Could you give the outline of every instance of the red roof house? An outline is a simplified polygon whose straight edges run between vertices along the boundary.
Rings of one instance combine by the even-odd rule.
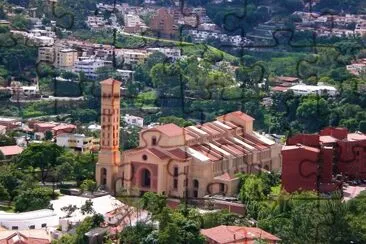
[[[236,226],[229,226],[221,225],[219,226],[208,229],[201,229],[201,233],[205,238],[207,243],[214,244],[224,244],[239,243],[254,244],[258,240],[263,240],[268,243],[277,244],[281,239],[259,228],[252,227]]]
[[[40,238],[28,237],[20,232],[16,232],[3,239],[0,239],[0,244],[47,244],[52,243],[47,239]]]
[[[20,154],[23,150],[23,148],[16,145],[11,145],[13,146],[4,146],[0,147],[0,150],[5,157],[5,158],[9,158],[16,155]]]

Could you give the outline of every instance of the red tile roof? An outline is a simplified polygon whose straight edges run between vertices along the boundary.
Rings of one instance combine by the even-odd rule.
[[[68,124],[62,124],[58,125],[52,128],[53,131],[68,129],[76,129],[76,125]]]
[[[0,244],[40,244],[47,244],[51,243],[48,239],[36,238],[32,237],[28,237],[19,232],[16,232],[3,239],[0,240]]]
[[[176,136],[183,135],[184,133],[184,128],[182,128],[172,123],[168,123],[170,124],[167,124],[159,126],[153,128],[151,129],[155,129],[168,136]],[[149,130],[148,128],[147,132]]]
[[[170,157],[162,151],[156,148],[149,148],[148,150],[153,154],[161,159],[165,159]]]
[[[296,77],[295,77],[279,76],[281,77],[278,77],[276,78],[282,81],[289,82],[296,82],[300,79]]]
[[[256,120],[252,117],[240,111],[235,111],[230,113],[217,117],[218,120],[224,120],[225,122],[225,117],[230,116],[228,115],[232,115],[241,119],[245,121],[252,121]]]
[[[233,226],[229,226],[222,225],[208,229],[202,229],[201,234],[205,236],[207,239],[212,240],[219,244],[234,243],[240,243],[237,241],[245,241],[245,243],[255,243],[255,241],[259,239],[269,241],[280,241],[281,239],[259,228],[251,227]]]
[[[0,151],[2,152],[4,156],[9,156],[16,155],[20,154],[23,150],[23,148],[16,145],[12,145],[14,146],[4,146],[0,147]]]
[[[284,92],[288,90],[288,87],[276,86],[270,88],[272,89],[270,90],[275,91]]]
[[[179,159],[184,160],[185,160],[191,156],[186,152],[178,148],[176,148],[172,150],[167,151]]]

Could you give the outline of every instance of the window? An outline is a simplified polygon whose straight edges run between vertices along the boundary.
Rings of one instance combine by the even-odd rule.
[[[18,226],[12,226],[12,230],[18,230]]]
[[[29,229],[35,229],[35,225],[31,225],[30,224]]]
[[[157,143],[157,140],[155,136],[153,136],[152,139],[152,144],[154,147]]]
[[[174,179],[173,184],[173,188],[176,189],[178,188],[178,179]]]
[[[151,185],[151,175],[149,170],[145,169],[143,170],[142,171],[142,186],[144,187],[148,187],[148,189]]]
[[[41,226],[42,228],[47,227],[47,224],[45,223],[44,222]]]
[[[221,183],[220,184],[220,191],[222,194],[225,190],[225,184]]]
[[[178,170],[179,172],[178,167],[174,167],[174,177],[177,177],[178,175]]]
[[[142,159],[146,161],[148,157],[146,157],[148,156],[144,154],[142,157]]]
[[[195,188],[199,188],[199,181],[197,180],[193,180],[193,187]]]

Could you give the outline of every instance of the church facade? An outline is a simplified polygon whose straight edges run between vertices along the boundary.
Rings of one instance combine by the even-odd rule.
[[[98,185],[103,185],[107,191],[116,193],[123,189],[130,194],[139,195],[149,191],[167,195],[171,197],[186,197],[198,198],[207,195],[214,195],[218,194],[228,196],[236,195],[238,190],[239,178],[235,175],[240,172],[277,171],[281,169],[281,145],[269,139],[253,130],[253,118],[239,111],[234,112],[218,117],[216,121],[183,128],[173,124],[168,124],[141,130],[139,137],[139,144],[137,148],[120,152],[119,149],[120,101],[119,97],[120,83],[112,78],[101,82],[102,96],[102,114],[101,120],[102,130],[100,143],[101,147],[96,168],[96,178]]]

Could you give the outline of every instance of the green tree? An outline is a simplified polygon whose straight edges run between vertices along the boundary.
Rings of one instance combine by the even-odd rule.
[[[53,193],[51,189],[43,187],[39,187],[37,188],[31,189],[24,191],[18,195],[15,199],[15,211],[21,212],[28,211],[36,210],[46,208],[48,207]]]
[[[46,131],[45,134],[45,140],[51,140],[53,137],[53,133],[50,131]]]
[[[4,146],[15,145],[16,143],[15,139],[14,138],[7,135],[0,135],[0,146]]]
[[[125,244],[136,243],[142,243],[143,241],[154,229],[153,225],[138,221],[134,226],[126,226],[119,235],[119,240],[120,238],[121,243]]]
[[[84,191],[88,191],[93,193],[96,189],[97,185],[95,181],[90,179],[85,179],[87,180],[84,180],[80,186],[80,188],[84,190]]]
[[[2,201],[9,200],[10,198],[10,196],[6,188],[1,184],[0,185],[0,201]]]
[[[64,212],[66,212],[66,214],[65,218],[67,218],[71,217],[71,215],[79,208],[75,205],[70,204],[68,205],[63,207],[60,209]]]
[[[83,215],[88,214],[94,214],[95,212],[95,211],[93,207],[93,201],[89,199],[90,200],[86,200],[84,204],[80,207],[80,210]]]
[[[40,144],[30,144],[19,156],[18,161],[18,165],[24,169],[30,169],[34,172],[40,170],[41,174],[41,178],[40,180],[44,183],[50,171],[54,170],[56,166],[61,162],[56,159],[62,154],[64,150],[60,147],[53,143],[44,143]]]

